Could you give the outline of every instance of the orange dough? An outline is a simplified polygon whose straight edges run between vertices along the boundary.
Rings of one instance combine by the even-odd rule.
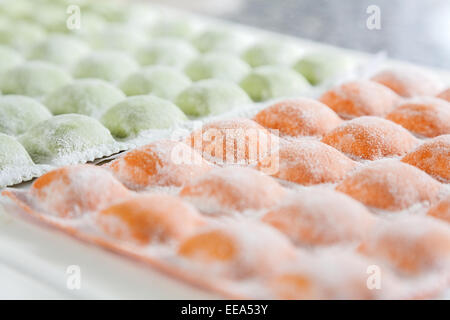
[[[363,205],[344,194],[332,190],[324,189],[311,189],[309,190],[302,190],[291,194],[283,200],[281,204],[270,211],[262,218],[262,221],[271,225],[287,235],[295,244],[318,245],[324,245],[349,241],[358,241],[362,239],[376,219],[371,215]]]
[[[403,155],[413,148],[419,141],[402,127],[394,123],[378,117],[365,116],[345,122],[324,136],[322,142],[328,144],[346,154],[355,158],[373,160],[385,157],[399,156]]]
[[[78,165],[74,166],[68,166],[48,172],[36,180],[32,185],[30,189],[30,194],[37,203],[38,207],[47,213],[66,218],[76,218],[87,212],[98,210],[114,202],[131,196],[131,192],[127,189],[108,171],[92,165]]]
[[[396,108],[385,117],[388,119],[397,123],[415,134],[427,137],[433,137],[444,134],[450,134],[450,103],[442,99],[430,97],[423,97],[421,98],[416,98],[406,102]]]
[[[439,94],[438,97],[447,101],[450,102],[450,88],[447,89]]]
[[[414,167],[397,160],[390,159],[373,162],[355,171],[343,180],[335,189],[345,193],[365,204],[376,208],[395,211],[405,209],[417,203],[424,202],[431,202],[437,199],[439,192],[441,188],[441,184],[422,171]]]
[[[279,151],[261,160],[258,165],[258,169],[281,179],[305,185],[310,185],[324,183],[333,183],[343,179],[344,176],[358,164],[347,157],[337,150],[329,146],[318,141],[307,139],[300,139],[295,141],[281,141]]]
[[[226,168],[218,168],[214,169],[202,176],[186,184],[181,191],[180,195],[187,198],[204,211],[212,211],[219,212],[223,209],[242,211],[248,209],[256,210],[266,208],[275,204],[285,195],[286,191],[279,183],[269,176],[265,175],[258,171],[249,168],[231,167]]]
[[[213,166],[206,161],[195,151],[184,143],[167,140],[161,140],[149,144],[126,153],[117,159],[106,165],[125,185],[132,189],[138,190],[150,186],[180,186],[192,179],[210,170]]]
[[[295,249],[289,241],[281,234],[272,228],[258,223],[252,223],[231,221],[219,226],[209,227],[188,238],[181,243],[178,250],[179,255],[197,263],[219,267],[224,272],[230,276],[238,278],[257,274],[267,274],[272,273],[282,265],[295,259]],[[207,268],[213,270],[217,270],[214,268]]]
[[[409,215],[409,216],[382,223],[369,234],[365,242],[360,246],[360,251],[365,254],[372,257],[385,260],[398,269],[408,274],[417,274],[423,272],[430,271],[436,268],[442,268],[448,271],[450,259],[450,228],[445,224],[431,218]]]
[[[442,200],[435,205],[430,208],[427,214],[432,217],[440,219],[449,223],[450,223],[450,196],[448,196]]]
[[[320,136],[331,130],[342,122],[335,112],[320,102],[311,99],[301,98],[293,100],[285,100],[272,105],[259,112],[254,118],[255,121],[266,128],[277,129],[283,134],[291,136]]]
[[[154,241],[164,241],[179,240],[193,233],[196,229],[204,224],[204,220],[197,210],[177,197],[163,194],[141,194],[108,207],[97,213],[96,218],[97,225],[107,234],[118,239],[144,245]]]
[[[423,96],[427,95],[434,96],[441,90],[441,83],[432,75],[425,71],[414,68],[397,68],[395,69],[389,69],[381,71],[371,78],[372,80],[388,87],[399,95],[404,97]]]
[[[393,109],[399,100],[399,96],[391,90],[373,81],[359,80],[361,81],[353,81],[345,83],[328,91],[321,96],[320,101],[327,105],[340,115],[347,118],[369,115],[383,116]]]
[[[188,139],[187,143],[203,155],[204,158],[216,164],[250,164],[254,163],[263,156],[270,152],[273,144],[278,145],[278,137],[272,134],[267,130],[255,122],[249,119],[227,119],[212,122],[205,125],[201,129],[194,131]]]
[[[450,135],[442,135],[427,141],[403,157],[402,161],[409,164],[417,167],[439,180],[446,182],[450,182]]]

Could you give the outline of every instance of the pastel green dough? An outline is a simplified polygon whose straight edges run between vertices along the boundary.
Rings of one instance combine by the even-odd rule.
[[[15,138],[2,133],[0,133],[0,170],[8,169],[6,168],[11,167],[16,167],[33,165],[33,161],[25,149]]]
[[[44,103],[51,112],[56,115],[61,114],[73,113],[82,114],[95,117],[96,118],[100,117],[107,109],[125,98],[125,96],[123,92],[108,82],[98,79],[81,79],[75,81],[52,92],[45,97]]]
[[[128,138],[137,136],[143,131],[151,129],[162,129],[172,127],[188,119],[181,110],[171,102],[151,95],[142,95],[128,98],[109,109],[103,116],[101,121],[111,132],[117,138]]]
[[[262,66],[255,69],[241,81],[240,85],[252,99],[252,100],[257,102],[279,97],[298,96],[307,93],[311,88],[307,80],[303,76],[288,68],[277,66]]]
[[[148,45],[141,48],[137,51],[136,56],[137,61],[143,66],[154,65],[160,65],[171,66],[181,68],[185,66],[188,62],[198,55],[197,50],[188,42],[180,39],[170,38],[158,38],[150,41]]]
[[[19,135],[23,133],[34,125],[51,117],[52,116],[48,109],[38,102],[30,97],[15,95],[7,95],[5,96],[0,96],[0,132],[10,135]]]
[[[37,124],[23,134],[19,140],[28,152],[35,163],[47,163],[55,161],[62,157],[69,156],[74,153],[81,152],[114,143],[115,141],[108,130],[98,121],[93,118],[84,115],[74,114],[57,115]]]
[[[353,61],[348,57],[341,54],[325,53],[313,53],[303,56],[293,67],[294,69],[305,77],[313,86],[324,82],[348,71],[354,66]]]
[[[189,78],[176,68],[164,66],[151,66],[139,71],[138,71],[130,75],[121,82],[120,87],[125,94],[129,96],[151,94],[165,99],[172,100],[183,90],[191,84],[191,80]]]
[[[193,40],[193,44],[199,51],[204,53],[213,51],[222,52],[237,53],[242,51],[246,45],[246,43],[243,38],[239,33],[239,31],[235,31],[226,29],[216,29],[214,30],[209,30],[205,31],[197,36]]]
[[[178,19],[166,19],[158,21],[151,27],[150,32],[151,35],[157,37],[168,37],[185,38],[189,38],[194,34],[195,30],[193,23],[185,18]]]
[[[144,45],[148,40],[146,35],[139,28],[135,28],[130,26],[126,26],[113,24],[109,26],[100,32],[95,33],[90,37],[89,42],[94,48],[116,50],[123,50],[129,52],[133,52]]]
[[[299,56],[301,51],[297,46],[282,42],[272,41],[268,41],[266,42],[258,43],[249,48],[244,52],[242,56],[243,60],[247,62],[250,66],[255,67],[266,65],[292,65]]]
[[[28,55],[28,60],[41,60],[57,64],[63,67],[67,67],[73,64],[85,55],[90,51],[89,47],[82,41],[74,37],[62,35],[52,35],[44,41],[38,44],[31,49]]]
[[[20,54],[14,50],[8,47],[0,45],[0,75],[9,69],[20,64],[23,60]]]
[[[213,78],[238,82],[251,70],[248,64],[237,57],[233,55],[218,53],[208,53],[201,56],[189,63],[185,69],[185,73],[194,81]]]
[[[138,68],[136,61],[125,53],[116,51],[100,51],[91,54],[83,58],[76,63],[73,69],[73,74],[75,78],[96,78],[108,81],[119,81],[134,71]]]
[[[43,40],[46,34],[45,30],[38,25],[29,22],[23,21],[16,21],[14,20],[7,24],[0,26],[0,44],[7,45],[19,50],[20,51],[26,50],[35,44]]]
[[[207,80],[202,80],[193,84],[179,94],[176,100],[176,103],[187,115],[198,116],[217,115],[249,103],[251,102],[248,96],[239,86],[232,82],[215,79],[209,79]]]
[[[0,82],[0,88],[3,94],[14,94],[38,97],[46,94],[68,83],[71,79],[70,75],[62,69],[49,63],[38,61],[31,61],[17,66],[5,72],[2,76]]]

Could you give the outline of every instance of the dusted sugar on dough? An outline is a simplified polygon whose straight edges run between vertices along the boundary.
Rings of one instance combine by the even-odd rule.
[[[123,52],[115,51],[97,51],[79,60],[74,66],[72,71],[74,78],[98,78],[103,80],[112,82],[119,81],[138,69],[138,65],[134,59]]]
[[[111,24],[104,28],[101,32],[95,33],[89,38],[89,42],[93,48],[105,50],[121,50],[133,53],[139,48],[149,41],[146,35],[141,29],[126,25],[115,24]]]
[[[0,76],[9,69],[14,67],[22,63],[23,59],[21,55],[19,53],[12,49],[6,46],[0,45]]]
[[[309,92],[311,88],[307,80],[303,76],[288,68],[281,66],[263,66],[256,68],[245,77],[240,83],[241,86],[255,102],[263,101],[279,97],[288,96],[300,96]]]
[[[372,77],[372,80],[384,85],[403,97],[426,96],[435,96],[440,92],[442,85],[440,81],[433,75],[427,71],[416,68],[393,68],[380,71]]]
[[[324,93],[320,98],[320,101],[328,106],[341,116],[346,117],[355,117],[367,115],[382,116],[386,115],[389,112],[399,103],[400,97],[390,89],[375,82],[366,80],[359,80],[345,83]]]
[[[365,242],[361,245],[360,250],[365,255],[385,261],[400,271],[407,275],[417,275],[436,270],[448,271],[450,260],[450,229],[446,224],[430,218],[411,215],[409,216],[387,221],[382,224],[369,233]]]
[[[450,88],[447,88],[447,89],[441,92],[438,96],[438,98],[444,99],[445,100],[449,102],[450,102]]]
[[[273,135],[267,130],[250,119],[241,118],[229,119],[214,121],[203,125],[202,128],[195,131],[187,138],[187,143],[200,153],[207,160],[219,165],[228,164],[239,164],[243,165],[254,164],[263,157],[267,155],[278,147],[279,140],[278,137]]]
[[[174,196],[163,194],[140,194],[112,205],[98,212],[95,216],[95,221],[98,227],[105,233],[111,237],[138,245],[147,245],[153,242],[171,242],[180,240],[192,234],[200,227],[205,224],[205,220],[194,207]]]
[[[427,215],[444,221],[450,224],[450,195],[449,195],[443,199],[430,208],[427,214]]]
[[[352,160],[337,150],[325,144],[315,140],[309,139],[301,139],[293,141],[280,141],[279,150],[261,160],[258,164],[258,169],[264,172],[270,172],[271,175],[281,179],[304,185],[312,185],[326,183],[334,183],[340,181],[351,171],[357,166],[357,162]]]
[[[199,264],[206,268],[212,272],[218,272],[230,278],[240,279],[257,275],[269,275],[275,273],[280,266],[295,260],[295,249],[288,239],[271,227],[255,222],[230,221],[230,222],[215,226],[206,227],[182,242],[178,249],[178,254],[195,264]]]
[[[60,68],[49,63],[38,61],[34,61],[24,63],[6,71],[1,77],[0,82],[0,89],[3,94],[15,94],[35,97],[39,97],[48,93],[70,82],[71,78],[67,72]]]
[[[362,204],[342,193],[327,189],[307,189],[291,193],[276,206],[263,216],[262,221],[271,225],[279,230],[290,238],[295,244],[302,245],[329,245],[344,242],[357,242],[363,239],[368,231],[375,224],[375,219]]]
[[[301,57],[293,67],[296,71],[302,75],[313,85],[318,85],[331,80],[352,70],[355,66],[355,62],[348,56],[335,52],[312,52]]]
[[[29,191],[31,197],[40,211],[44,213],[64,218],[77,218],[89,212],[94,212],[110,205],[115,202],[132,196],[131,192],[115,179],[113,175],[106,170],[93,165],[75,165],[61,168],[48,172],[36,180],[32,185]]]
[[[442,185],[424,172],[414,167],[397,160],[391,159],[387,159],[377,161],[361,167],[352,173],[341,182],[335,189],[340,191],[369,206],[390,211],[396,211],[406,209],[416,204],[423,202],[430,203],[437,200]]]
[[[0,171],[5,170],[6,173],[8,168],[15,167],[29,166],[33,165],[33,162],[29,155],[22,145],[13,137],[2,133],[0,133]]]
[[[443,135],[426,141],[403,157],[402,161],[409,164],[417,167],[435,178],[444,182],[450,182],[450,135]]]
[[[180,192],[180,196],[184,197],[193,203],[203,211],[207,212],[218,213],[229,210],[237,211],[252,210],[258,210],[268,208],[279,202],[286,193],[285,189],[271,177],[263,174],[253,169],[238,167],[215,168],[205,174],[194,179],[186,184]]]
[[[12,19],[6,23],[0,26],[0,44],[9,46],[23,52],[27,50],[31,47],[45,38],[46,33],[44,29],[37,24],[28,22],[21,20]]]
[[[201,53],[217,51],[215,52],[241,53],[246,46],[247,46],[247,42],[243,35],[237,30],[232,30],[228,29],[208,29],[195,37],[192,41],[193,44]]]
[[[112,107],[102,116],[101,121],[111,132],[116,138],[128,138],[137,136],[143,131],[151,129],[164,129],[176,126],[187,119],[183,112],[179,108],[169,101],[154,96],[146,95],[128,97]]]
[[[226,53],[212,52],[200,56],[189,63],[185,69],[185,73],[189,76],[191,80],[196,81],[212,78],[238,82],[250,71],[250,66],[238,57]]]
[[[188,42],[184,40],[171,38],[152,39],[147,45],[138,49],[136,53],[136,59],[142,66],[155,65],[159,65],[170,66],[178,68],[182,68],[199,54],[197,50]]]
[[[255,44],[249,48],[242,54],[242,58],[252,67],[257,67],[265,65],[284,65],[288,66],[292,65],[299,56],[302,50],[298,47],[292,44],[281,41],[274,41],[269,39],[269,40]]]
[[[313,99],[301,98],[285,100],[276,103],[260,111],[254,118],[255,121],[264,127],[278,130],[282,134],[290,136],[321,136],[338,126],[342,121],[336,113],[325,105]]]
[[[0,96],[0,132],[10,135],[19,135],[23,133],[34,125],[51,117],[49,110],[37,101],[29,97],[16,95],[8,95],[4,96]]]
[[[56,115],[72,113],[83,114],[98,118],[110,107],[119,102],[125,99],[125,95],[119,89],[107,82],[99,79],[81,79],[75,81],[52,92],[45,97],[44,103],[51,112]]]
[[[106,165],[114,174],[114,175],[128,187],[135,190],[140,190],[152,186],[181,186],[209,171],[213,167],[195,151],[184,143],[167,140],[161,140],[130,151],[111,162]]]
[[[232,82],[218,79],[209,79],[196,82],[181,92],[177,97],[175,102],[181,110],[185,113],[192,116],[198,116],[217,115],[236,108],[247,105],[252,102],[247,95],[239,86]]]
[[[120,87],[127,96],[150,94],[157,96],[164,99],[174,100],[179,93],[185,89],[191,84],[191,80],[179,70],[175,68],[166,66],[151,66],[131,74],[120,83]]]
[[[418,135],[430,138],[445,134],[450,134],[450,103],[442,99],[431,97],[418,97],[405,102],[396,108],[385,117],[388,119],[397,123],[412,132]]]
[[[44,121],[40,122],[25,132],[19,139],[33,159],[37,163],[46,163],[56,161],[61,158],[69,157],[73,154],[111,144],[115,142],[109,131],[96,120],[87,116],[76,114],[66,114],[64,115],[58,115]]]
[[[327,144],[354,158],[361,159],[374,160],[386,157],[402,156],[412,149],[419,142],[416,138],[406,130],[400,126],[390,121],[381,118],[369,116],[364,116],[343,123],[339,126],[329,132],[323,137],[322,142]]]
[[[50,35],[47,39],[37,44],[28,52],[27,57],[30,60],[38,60],[45,61],[59,65],[62,67],[69,67],[72,65],[84,56],[87,55],[90,50],[88,46],[82,41],[74,37],[66,35],[57,35]]]

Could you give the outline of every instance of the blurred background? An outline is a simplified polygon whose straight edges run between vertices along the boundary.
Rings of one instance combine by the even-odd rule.
[[[450,69],[450,0],[311,0],[168,0],[160,0],[163,4],[179,7],[233,21],[269,30],[306,38],[342,47],[374,53],[384,51],[391,57],[430,66]],[[366,27],[366,22],[370,15],[366,11],[371,4],[380,7],[381,29],[370,30]]]

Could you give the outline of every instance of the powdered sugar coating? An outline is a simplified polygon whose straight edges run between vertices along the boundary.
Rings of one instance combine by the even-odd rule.
[[[438,97],[447,101],[450,102],[450,88],[447,88],[447,89],[441,92],[438,96]]]
[[[27,152],[24,148],[15,138],[2,133],[0,133],[0,170],[7,172],[8,168],[14,167],[29,166],[33,164],[33,162]]]
[[[446,222],[450,224],[450,195],[449,195],[443,199],[439,202],[437,203],[428,210],[427,215],[441,220]]]

